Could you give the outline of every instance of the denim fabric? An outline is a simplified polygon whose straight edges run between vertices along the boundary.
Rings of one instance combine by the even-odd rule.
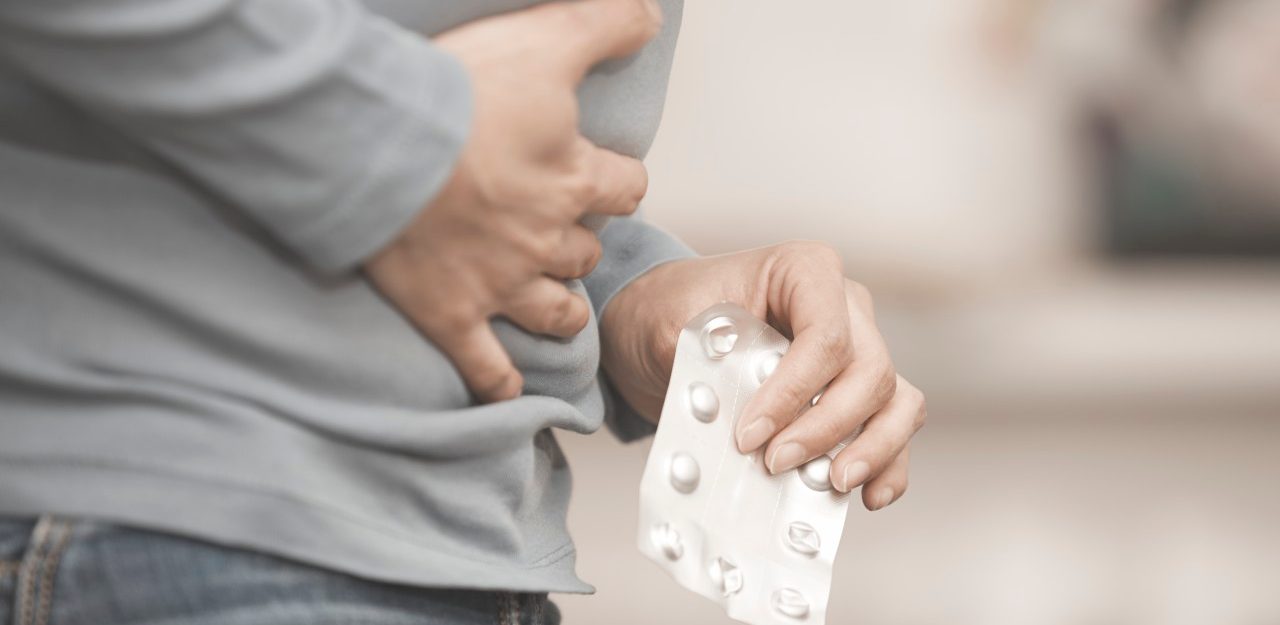
[[[558,625],[560,618],[556,607],[542,594],[419,588],[378,583],[258,553],[100,522],[46,516],[36,520],[0,519],[0,625],[278,625],[331,624],[408,625]]]

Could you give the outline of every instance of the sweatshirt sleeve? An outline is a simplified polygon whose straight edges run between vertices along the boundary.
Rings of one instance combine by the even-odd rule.
[[[694,252],[681,241],[636,216],[610,219],[600,233],[603,255],[595,270],[585,279],[584,283],[598,319],[602,318],[605,308],[614,296],[633,280],[654,267],[666,262],[695,256]],[[602,371],[600,379],[605,398],[605,423],[616,437],[625,442],[651,435],[657,427],[637,412],[612,388],[611,383]]]
[[[446,182],[467,135],[471,113],[469,77],[457,61],[424,39],[366,11],[358,0],[40,0],[0,3],[0,61],[121,132],[175,167],[181,175],[249,216],[310,265],[323,271],[346,271],[382,247],[420,211]]]

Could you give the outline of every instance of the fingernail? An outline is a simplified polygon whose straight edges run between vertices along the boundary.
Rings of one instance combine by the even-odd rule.
[[[770,472],[775,474],[789,470],[800,464],[806,458],[806,452],[804,448],[801,444],[794,442],[790,442],[781,445],[776,448],[766,464]]]
[[[772,422],[767,419],[757,419],[749,424],[739,432],[738,441],[739,450],[743,453],[749,453],[764,444],[770,438],[774,431]]]
[[[888,505],[893,501],[894,495],[894,490],[890,487],[882,487],[872,501],[871,511],[875,511],[881,509]]]
[[[868,477],[870,472],[870,468],[867,462],[859,460],[852,463],[845,468],[843,474],[843,487],[839,489],[843,492],[848,492],[861,485]]]

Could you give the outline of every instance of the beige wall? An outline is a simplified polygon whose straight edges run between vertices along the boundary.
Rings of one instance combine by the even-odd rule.
[[[971,0],[877,3],[828,0],[804,2],[699,0],[689,1],[663,129],[649,160],[653,183],[647,206],[653,220],[681,234],[701,250],[715,253],[792,237],[828,239],[840,245],[856,273],[884,284],[949,288],[958,279],[969,285],[999,273],[1005,283],[1013,272],[1027,278],[1058,265],[1081,246],[1081,191],[1067,162],[1070,148],[1061,133],[1063,106],[1036,79],[987,62],[993,52],[982,45]]]

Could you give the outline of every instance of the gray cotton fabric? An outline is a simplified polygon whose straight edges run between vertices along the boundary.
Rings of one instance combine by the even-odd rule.
[[[266,552],[376,580],[418,585],[535,591],[590,591],[574,574],[574,550],[564,524],[571,479],[553,431],[592,432],[607,420],[624,439],[643,435],[651,428],[602,387],[596,322],[570,341],[532,336],[498,320],[494,328],[526,378],[518,400],[476,407],[448,361],[359,278],[358,263],[391,239],[444,183],[470,127],[469,80],[458,64],[419,35],[534,3],[508,0],[357,2],[346,0],[44,0],[0,3],[0,413],[0,515],[64,514],[105,519]],[[648,149],[659,120],[682,4],[667,0],[665,30],[639,56],[597,67],[581,89],[584,133],[605,147],[639,157]],[[570,286],[590,297],[597,316],[612,295],[649,267],[691,254],[681,243],[637,219],[613,219],[601,234],[606,256],[592,276]]]

